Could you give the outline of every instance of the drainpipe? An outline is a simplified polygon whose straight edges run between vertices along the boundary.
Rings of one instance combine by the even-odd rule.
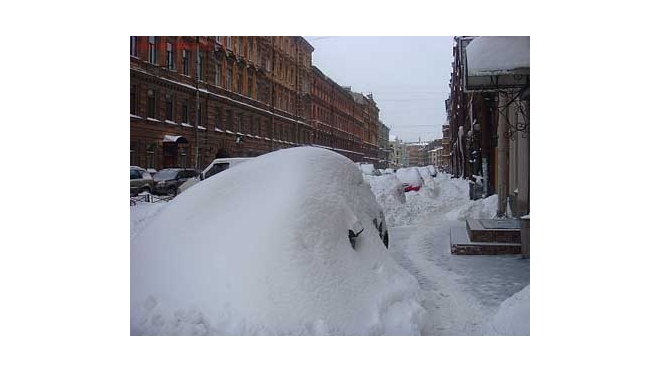
[[[275,88],[274,90],[275,68],[275,44],[274,46],[275,41],[274,36],[271,36],[271,45],[272,49],[271,62],[271,125],[272,129],[271,134],[271,151],[275,150],[274,149],[274,136],[275,132],[274,113],[274,94]]]
[[[506,217],[507,202],[509,191],[509,140],[506,134],[508,128],[507,125],[507,118],[509,114],[509,107],[505,107],[504,111],[498,110],[499,114],[498,121],[498,142],[497,146],[498,164],[498,180],[497,184],[498,202],[498,208],[497,217]],[[506,93],[499,92],[497,105],[507,101],[507,97]]]
[[[196,116],[195,125],[195,158],[194,162],[196,170],[199,170],[198,158],[199,156],[199,151],[198,130],[201,112],[199,100],[199,79],[201,75],[200,71],[197,71],[196,82],[196,102],[195,107],[196,111],[195,116]],[[196,48],[197,66],[201,68],[201,63],[199,63],[200,54],[199,45],[199,35],[196,38]]]

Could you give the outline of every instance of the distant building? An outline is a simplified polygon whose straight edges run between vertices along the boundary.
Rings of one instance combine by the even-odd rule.
[[[441,142],[441,147],[442,149],[440,155],[440,163],[439,167],[447,173],[450,169],[450,161],[451,151],[449,131],[449,125],[446,124],[442,126],[442,130],[443,136]]]
[[[390,138],[390,147],[391,151],[390,160],[390,167],[395,168],[408,167],[408,157],[406,145],[403,141],[399,139],[395,136]]]
[[[406,143],[406,146],[408,154],[408,166],[412,167],[415,166],[424,166],[428,164],[428,155],[427,148],[428,142],[412,142],[410,143]]]
[[[379,120],[378,127],[379,125],[378,136],[378,140],[379,160],[377,164],[375,164],[377,168],[383,169],[389,167],[388,162],[390,150],[389,139],[389,133],[390,129]]]

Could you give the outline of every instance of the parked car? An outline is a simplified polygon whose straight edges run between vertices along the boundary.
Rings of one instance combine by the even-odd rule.
[[[339,335],[417,335],[425,322],[419,300],[419,285],[406,269],[397,264],[387,249],[388,233],[382,209],[362,175],[349,159],[332,151],[314,147],[300,147],[275,151],[246,162],[220,176],[209,176],[171,201],[131,242],[130,281],[131,335],[281,335],[290,334]]]
[[[419,191],[423,184],[423,180],[418,169],[413,167],[414,168],[402,168],[397,170],[395,174],[398,179],[403,183],[404,189],[405,192],[414,191]]]
[[[360,163],[359,166],[360,169],[364,175],[369,175],[380,176],[381,174],[380,170],[375,168],[373,164],[369,163]]]
[[[160,194],[177,194],[178,187],[189,179],[195,177],[199,174],[195,169],[173,168],[168,168],[158,171],[153,177],[155,184],[155,193]]]
[[[250,160],[253,158],[220,158],[212,161],[197,177],[191,178],[179,186],[178,193],[181,193],[185,191],[202,180],[210,177],[221,172],[237,165],[248,160]]]
[[[131,196],[135,196],[139,193],[145,192],[152,193],[154,189],[154,181],[150,174],[144,169],[140,167],[136,166],[130,166],[130,192]]]

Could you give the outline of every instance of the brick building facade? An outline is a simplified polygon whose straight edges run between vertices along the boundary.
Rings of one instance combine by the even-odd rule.
[[[215,157],[252,157],[278,149],[307,145],[316,145],[330,148],[356,161],[370,161],[365,158],[377,158],[378,109],[374,100],[360,95],[360,99],[325,76],[311,64],[313,48],[304,38],[297,36],[276,37],[256,36],[252,37],[230,36],[170,37],[132,36],[130,64],[130,164],[148,168],[185,167],[203,168]]]

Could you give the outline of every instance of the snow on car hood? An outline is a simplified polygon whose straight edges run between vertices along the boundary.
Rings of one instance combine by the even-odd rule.
[[[201,182],[171,201],[131,242],[131,334],[277,334],[419,334],[426,313],[419,303],[418,282],[391,258],[372,222],[381,210],[359,170],[349,159],[326,149],[306,147],[281,150],[267,154]],[[348,229],[358,220],[364,228],[353,250],[348,238]]]
[[[402,183],[407,184],[414,186],[422,186],[422,181],[421,176],[417,168],[400,168],[395,174],[396,176]]]

